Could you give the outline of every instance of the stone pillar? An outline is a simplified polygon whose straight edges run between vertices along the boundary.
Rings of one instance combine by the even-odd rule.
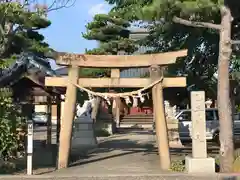
[[[215,173],[215,159],[207,157],[207,153],[206,134],[206,126],[205,105],[205,92],[203,91],[194,91],[192,92],[191,93],[191,108],[192,130],[192,157],[188,156],[185,158],[186,166],[186,171],[190,173]]]

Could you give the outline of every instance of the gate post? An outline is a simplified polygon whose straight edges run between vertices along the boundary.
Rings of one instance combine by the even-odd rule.
[[[119,128],[120,120],[120,97],[118,97],[113,99],[113,104],[115,101],[115,107],[112,108],[113,111],[114,109],[114,114],[113,112],[114,117],[112,125],[113,134],[116,133],[117,129]],[[111,69],[111,82],[116,83],[116,84],[119,83],[120,79],[120,69]]]
[[[47,145],[51,145],[52,143],[52,99],[50,95],[48,95],[47,98]]]
[[[163,90],[162,83],[160,82],[152,87],[152,92],[153,106],[154,116],[156,131],[157,140],[158,150],[162,170],[169,170],[171,161],[170,160],[169,146],[168,135],[167,123],[166,122],[164,105],[163,98]],[[163,72],[162,71],[158,65],[155,65],[150,67],[150,75],[151,79],[153,82],[157,80],[163,76]]]
[[[62,105],[61,101],[62,103],[61,99],[61,95],[57,95],[56,101],[57,107],[57,120],[56,135],[56,142],[58,146],[59,144],[59,142],[60,138],[59,140],[60,134],[61,120],[61,103]]]
[[[64,107],[64,111],[63,118],[60,131],[60,139],[59,148],[58,169],[65,168],[68,166],[68,158],[70,153],[71,147],[72,132],[73,122],[75,117],[76,105],[77,91],[77,87],[74,85],[68,82],[67,85],[65,102]],[[78,83],[79,73],[79,68],[77,67],[69,67],[68,80],[73,83]]]

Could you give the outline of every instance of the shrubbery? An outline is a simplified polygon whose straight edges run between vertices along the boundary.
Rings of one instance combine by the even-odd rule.
[[[5,88],[0,90],[0,158],[5,161],[14,158],[18,155],[24,153],[24,144],[26,131],[25,130],[25,123],[23,122],[23,118],[21,115],[19,106],[13,103],[11,96],[11,91]]]

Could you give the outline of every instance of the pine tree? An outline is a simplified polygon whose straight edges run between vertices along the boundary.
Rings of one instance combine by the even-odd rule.
[[[152,0],[104,0],[107,2],[111,5],[113,5],[113,7],[110,12],[111,13],[120,17],[129,22],[135,22],[139,20],[140,21],[142,20],[140,15],[141,13],[140,9],[141,10],[144,7],[151,4],[154,1]]]
[[[92,22],[88,23],[86,27],[87,29],[87,33],[83,34],[83,37],[89,40],[95,40],[99,42],[99,47],[91,50],[86,50],[86,53],[91,54],[118,54],[119,51],[123,51],[128,54],[129,54],[133,53],[136,49],[134,42],[128,38],[129,32],[127,29],[130,25],[129,22],[120,18],[115,16],[115,17],[110,14],[112,13],[108,14],[101,14],[95,15],[95,16]]]
[[[218,69],[217,67],[218,75],[218,103],[220,130],[220,168],[221,172],[231,172],[233,169],[234,154],[233,135],[232,113],[230,101],[230,89],[229,74],[230,64],[236,63],[236,59],[232,61],[232,50],[231,45],[234,41],[230,38],[239,39],[239,33],[236,33],[236,28],[239,32],[239,15],[240,3],[235,1],[228,0],[222,1],[208,1],[204,0],[190,1],[176,1],[172,2],[166,1],[159,1],[155,0],[150,6],[143,8],[143,14],[147,20],[157,16],[158,19],[171,23],[173,21],[191,27],[191,31],[208,32],[213,32],[213,34],[219,38],[219,45],[216,51],[214,51],[206,57],[206,61],[209,56],[215,53],[215,62],[218,58]],[[203,49],[208,51],[209,44],[206,42],[212,38],[205,35],[202,35],[202,40],[207,48]],[[218,43],[217,38],[214,44]],[[169,7],[168,11],[166,11],[167,7]],[[231,34],[231,32],[235,32],[235,34]],[[198,62],[198,66],[200,66],[200,62]]]
[[[52,23],[46,19],[44,11],[32,12],[27,9],[18,2],[10,2],[8,3],[0,3],[0,12],[1,16],[0,18],[1,22],[0,29],[0,66],[4,67],[9,64],[10,64],[15,60],[17,55],[19,55],[24,52],[29,52],[33,53],[37,56],[42,57],[46,57],[45,54],[51,50],[46,42],[44,42],[44,36],[39,33],[38,30],[48,27]]]
[[[93,21],[89,23],[86,25],[87,31],[87,32],[82,34],[85,39],[91,40],[95,40],[99,43],[99,47],[90,50],[86,49],[86,53],[88,54],[103,55],[117,55],[119,51],[122,51],[127,54],[131,54],[135,51],[137,50],[136,46],[134,41],[133,41],[128,38],[129,34],[129,30],[126,28],[130,27],[130,23],[127,21],[123,19],[112,13],[108,13],[110,14],[98,14],[94,16]],[[90,68],[92,69],[84,68],[86,69],[82,69],[81,73],[88,76],[109,76],[110,74],[109,70],[107,69],[102,69]]]
[[[232,27],[232,38],[236,39],[240,39],[239,34],[239,15],[240,3],[237,1],[227,0],[223,1],[205,0],[196,0],[192,1],[186,0],[175,0],[165,1],[153,0],[151,4],[145,4],[135,13],[140,20],[151,22],[147,25],[151,29],[148,41],[144,40],[144,45],[154,47],[154,52],[174,50],[181,48],[189,48],[189,53],[188,57],[177,62],[173,67],[168,69],[168,73],[184,74],[188,74],[188,81],[198,89],[206,90],[209,93],[209,89],[212,85],[212,79],[215,72],[224,72],[224,74],[219,74],[218,87],[219,110],[220,116],[220,131],[223,130],[221,137],[221,171],[226,172],[231,171],[233,158],[233,151],[231,123],[231,114],[228,106],[229,96],[229,81],[227,73],[228,67],[223,67],[223,61],[225,61],[225,65],[231,64],[233,68],[238,67],[239,63],[239,54],[233,53],[235,58],[228,59],[226,64],[226,58],[231,50],[228,52],[224,52],[224,50],[220,49],[222,54],[219,58],[222,63],[218,65],[218,56],[219,48],[224,47],[227,51],[230,42],[220,42],[220,47],[219,46],[219,33],[216,24],[219,25],[222,19],[226,18],[227,13],[223,14],[220,13],[223,7],[226,9],[230,8],[233,18]],[[124,9],[130,8],[135,9],[141,4],[134,1],[111,0],[107,0],[108,2],[117,4],[115,8],[124,17]],[[196,23],[194,28],[191,23],[182,20],[182,19],[198,22],[205,22],[209,23],[204,25],[206,28],[195,28],[196,26],[201,27],[202,23]],[[176,23],[175,24],[174,17],[180,17],[184,25]],[[226,23],[221,26],[225,26],[229,29],[231,29]],[[184,26],[186,25],[191,27]]]
[[[19,58],[30,54],[39,58],[35,59],[43,66],[50,67],[50,64],[45,60],[46,58],[45,54],[51,50],[46,42],[44,42],[44,36],[39,33],[38,30],[48,27],[51,23],[44,16],[44,11],[33,12],[25,8],[24,5],[17,2],[9,1],[1,1],[0,6],[0,77],[0,101],[1,105],[0,110],[0,134],[1,138],[0,142],[1,154],[1,159],[8,160],[16,156],[16,152],[24,153],[24,141],[25,131],[22,127],[25,123],[23,123],[23,116],[18,105],[14,103],[12,90],[7,88],[2,88],[2,86],[9,85],[9,81],[15,80],[21,77],[23,71],[25,74],[25,68],[28,64],[25,60],[29,57]],[[22,133],[15,129],[22,129]],[[21,66],[23,64],[26,66]]]

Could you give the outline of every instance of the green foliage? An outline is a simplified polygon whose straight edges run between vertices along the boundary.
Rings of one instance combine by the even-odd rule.
[[[136,25],[139,26],[143,26],[149,30],[149,36],[141,41],[137,42],[142,46],[152,47],[152,50],[146,53],[150,53],[167,52],[186,48],[188,51],[188,57],[179,58],[176,63],[168,67],[166,70],[167,76],[188,75],[188,85],[198,90],[203,89],[207,90],[207,96],[214,96],[215,85],[212,81],[214,73],[217,71],[218,53],[218,43],[219,37],[217,32],[215,31],[203,28],[194,28],[174,23],[172,20],[174,16],[180,17],[188,20],[209,22],[214,23],[220,23],[220,7],[223,2],[212,0],[211,1],[205,0],[190,1],[188,0],[137,0],[139,1],[132,0],[128,1],[120,0],[105,0],[108,2],[115,5],[111,12],[112,13],[131,22],[141,22]],[[133,9],[135,10],[133,14]]]
[[[188,78],[188,85],[192,86],[196,89],[200,90],[204,89],[208,93],[207,96],[210,97],[215,95],[209,86],[212,82],[213,76],[217,70],[218,56],[218,45],[219,37],[217,32],[204,28],[193,28],[178,24],[172,22],[172,18],[175,16],[194,21],[201,21],[215,23],[220,23],[220,5],[218,1],[207,1],[203,0],[193,1],[180,1],[155,1],[150,5],[143,7],[141,13],[141,17],[154,22],[158,21],[158,23],[149,26],[151,31],[147,41],[145,41],[145,44],[151,43],[152,46],[155,47],[155,52],[179,50],[184,48],[188,49],[188,57],[179,59],[175,65],[168,67],[168,73],[174,75],[182,75],[187,74]]]
[[[183,160],[174,160],[176,161],[172,161],[171,164],[171,168],[169,168],[173,171],[178,172],[184,172],[185,168],[185,164]]]
[[[150,30],[150,35],[143,44],[153,46],[155,52],[174,50],[185,48],[189,50],[187,58],[179,59],[175,65],[168,67],[168,72],[171,74],[188,74],[188,85],[194,85],[194,89],[204,89],[208,93],[207,96],[214,96],[216,91],[216,83],[213,76],[217,70],[218,56],[218,51],[219,35],[217,31],[205,28],[199,28],[189,27],[179,24],[173,23],[172,19],[175,16],[188,20],[193,21],[207,22],[211,23],[220,24],[221,17],[220,10],[223,4],[223,0],[178,0],[162,1],[155,0],[150,4],[146,5],[141,9],[139,11],[139,18],[143,20],[150,21],[148,27]],[[236,2],[226,1],[231,10],[233,17],[235,18],[232,24],[232,39],[239,39],[239,21],[239,11],[240,3]],[[238,51],[239,47],[234,46],[232,59],[231,60],[231,72],[234,73],[239,71],[239,55]]]
[[[15,157],[17,152],[23,153],[24,151],[24,136],[25,134],[23,128],[24,123],[22,123],[22,118],[19,107],[15,104],[12,102],[11,93],[8,89],[1,89],[0,94],[0,158],[4,160],[7,160],[11,158]]]
[[[81,68],[80,71],[80,76],[92,78],[90,77],[98,77],[96,76],[104,77],[102,76],[106,77],[109,77],[110,75],[110,71],[107,69],[100,68],[102,69],[94,68]]]
[[[189,0],[162,0],[164,1],[153,0],[151,4],[144,7],[141,12],[142,16],[143,19],[152,20],[159,20],[164,17],[164,20],[171,21],[174,16],[183,17],[183,18],[192,20],[209,21],[214,22],[217,13],[218,14],[219,13],[219,9],[223,2],[222,0]]]
[[[137,20],[142,20],[140,17],[141,13],[140,15],[141,11],[140,10],[147,5],[149,5],[154,1],[152,0],[104,0],[106,1],[110,4],[112,5],[116,5],[111,9],[110,14],[113,16],[118,16],[124,19],[130,21],[128,22],[133,22]]]
[[[134,41],[128,39],[129,32],[127,29],[130,25],[130,23],[122,18],[120,18],[116,16],[112,16],[109,14],[97,14],[94,18],[92,22],[91,22],[86,25],[87,31],[83,36],[86,39],[91,40],[95,40],[99,42],[99,47],[95,48],[91,50],[86,49],[86,53],[88,54],[99,55],[109,55],[113,54],[114,55],[118,54],[119,51],[123,51],[128,54],[129,54],[133,53],[136,49],[136,45],[135,45]],[[85,69],[82,73],[88,76],[108,76],[110,75],[110,71],[106,69]]]
[[[44,36],[39,33],[38,30],[48,27],[51,23],[50,21],[45,18],[43,12],[39,11],[40,12],[32,12],[28,10],[21,4],[17,2],[9,2],[7,3],[0,3],[0,12],[1,16],[0,19],[1,23],[0,28],[0,68],[3,68],[15,61],[15,56],[23,52],[32,52],[41,57],[45,57],[45,53],[51,51],[47,43],[44,42]]]
[[[24,6],[17,2],[11,1],[9,2],[4,2],[0,3],[0,66],[0,70],[4,69],[15,61],[18,55],[24,52],[30,52],[37,56],[42,57],[51,50],[46,42],[44,42],[44,36],[39,33],[39,29],[40,30],[49,26],[52,23],[44,17],[44,11],[33,12],[28,9]],[[11,95],[12,97],[11,91],[3,88],[0,92],[0,159],[7,160],[13,158],[22,153],[24,153],[25,131],[25,124],[21,112],[20,107],[12,101]],[[42,62],[42,65],[50,66],[47,62]]]
[[[238,148],[234,150],[234,157],[233,168],[233,172],[238,172],[239,174],[240,170],[240,149]],[[220,163],[220,161],[219,154],[216,158],[215,156],[215,161],[216,165],[218,165],[219,167]],[[238,143],[237,145],[239,145]]]
[[[94,132],[95,136],[98,137],[106,137],[110,136],[110,134],[107,130],[103,129],[95,129]]]
[[[223,4],[223,0],[140,0],[104,0],[107,2],[113,6],[113,7],[108,15],[114,17],[126,20],[130,23],[134,23],[135,26],[142,26],[149,30],[149,36],[136,44],[153,48],[147,53],[154,53],[172,51],[185,48],[188,49],[188,57],[180,58],[178,59],[176,64],[169,66],[166,70],[167,76],[186,75],[187,77],[188,85],[192,87],[195,90],[205,90],[208,97],[216,96],[216,81],[213,74],[217,71],[219,35],[217,31],[205,28],[198,28],[188,27],[184,25],[174,23],[172,20],[174,16],[193,21],[209,22],[219,24],[221,19],[220,13],[220,9]],[[240,5],[239,1],[227,1],[233,16],[235,18],[233,22],[232,37],[234,39],[240,39],[239,28],[239,9]],[[235,45],[231,65],[232,72],[234,73],[239,71],[239,45]],[[104,48],[98,48],[88,52],[95,54],[104,54]],[[238,75],[235,79],[240,79]]]
[[[0,166],[0,172],[1,176],[3,174],[11,174],[15,172],[16,172],[17,168],[15,163],[13,163],[5,161],[6,162],[3,162]]]
[[[233,172],[236,172],[234,173],[238,172],[239,174],[240,170],[240,157],[239,157],[235,159],[233,165]]]
[[[235,107],[236,111],[236,113],[239,113],[240,111],[240,105],[236,105]]]
[[[116,54],[121,50],[129,54],[134,52],[136,49],[136,45],[135,47],[134,41],[128,39],[129,31],[126,29],[130,26],[129,22],[123,19],[116,16],[111,16],[109,13],[108,15],[104,14],[99,14],[94,17],[93,21],[89,23],[86,25],[87,31],[83,36],[86,39],[91,40],[95,40],[99,42],[99,47],[92,50],[86,50],[86,53],[91,54]]]

